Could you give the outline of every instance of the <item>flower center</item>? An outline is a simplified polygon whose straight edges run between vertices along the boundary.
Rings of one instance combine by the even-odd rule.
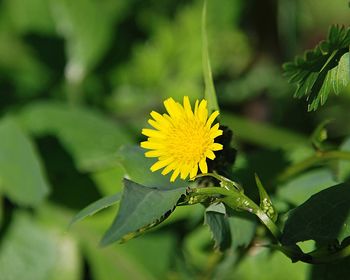
[[[168,138],[167,149],[176,162],[187,165],[192,165],[199,162],[205,155],[205,153],[209,148],[213,141],[209,136],[209,130],[199,121],[194,119],[190,120],[186,119],[187,120],[180,121],[169,131]]]

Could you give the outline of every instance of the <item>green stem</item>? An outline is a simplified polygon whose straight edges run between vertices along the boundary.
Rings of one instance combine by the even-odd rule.
[[[218,187],[208,187],[206,188],[199,188],[193,189],[194,193],[200,195],[224,195],[226,198],[221,199],[225,204],[233,209],[247,211],[256,215],[260,220],[269,230],[278,242],[281,235],[281,231],[276,225],[260,208],[255,202],[242,193]]]
[[[307,158],[300,162],[296,163],[296,164],[289,167],[279,176],[279,181],[284,181],[289,178],[300,173],[305,170],[317,164],[325,162],[326,161],[339,159],[337,160],[350,160],[350,152],[346,151],[327,151],[325,152],[319,152],[314,155]]]

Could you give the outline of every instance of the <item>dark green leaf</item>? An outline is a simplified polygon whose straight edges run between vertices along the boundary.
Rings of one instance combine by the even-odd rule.
[[[49,187],[42,168],[41,163],[32,144],[25,134],[21,130],[17,125],[14,120],[8,118],[0,121],[0,190],[14,202],[26,206],[35,206],[43,200],[49,194]]]
[[[300,241],[314,240],[320,244],[327,244],[336,240],[340,242],[346,237],[350,235],[350,185],[347,183],[343,183],[324,190],[314,195],[300,206],[289,212],[287,221],[286,222],[281,239],[282,243],[287,245],[296,243]]]
[[[109,196],[104,197],[94,202],[83,209],[77,214],[74,216],[69,225],[69,227],[80,221],[88,216],[91,216],[100,211],[119,202],[119,201],[121,197],[121,193],[117,193],[117,194]]]
[[[311,267],[310,276],[309,280],[332,280],[337,279],[341,280],[344,279],[344,280],[349,278],[350,272],[350,258],[348,257],[343,259],[338,262],[324,264],[316,265]]]
[[[296,57],[294,61],[284,64],[284,74],[289,78],[289,82],[298,85],[295,93],[295,97],[300,98],[306,96],[308,103],[308,111],[316,110],[320,104],[323,105],[326,101],[331,90],[337,94],[349,83],[350,79],[349,54],[348,54],[350,42],[350,28],[340,27],[335,25],[330,28],[327,40],[323,41],[316,46],[314,50],[309,50],[301,57]]]
[[[215,247],[222,251],[226,250],[226,249],[230,248],[232,242],[231,237],[231,233],[227,215],[226,214],[225,206],[222,203],[218,204],[212,205],[207,208],[205,212],[205,218],[204,223],[209,226],[209,228],[212,234],[212,238],[214,239],[215,243]]]
[[[124,239],[124,240],[132,238],[135,235],[137,235],[137,231],[146,227],[150,227],[155,224],[165,216],[167,216],[167,212],[172,211],[180,197],[185,193],[186,188],[160,189],[146,187],[125,179],[124,182],[124,188],[119,211],[115,220],[102,239],[101,244],[104,246],[116,241]]]
[[[0,252],[0,265],[1,279],[4,280],[23,279],[30,280],[47,280],[48,274],[55,264],[56,259],[55,244],[54,242],[46,232],[32,221],[29,216],[23,213],[16,213],[13,222],[3,240]]]
[[[186,186],[187,182],[182,180],[177,180],[173,183],[170,183],[170,175],[165,176],[160,173],[162,172],[151,172],[150,168],[155,161],[155,159],[150,158],[146,158],[144,154],[147,151],[137,146],[126,145],[121,147],[118,151],[118,158],[121,164],[124,168],[128,177],[133,181],[146,186],[151,187],[159,187],[167,185],[177,187],[182,187]]]
[[[18,119],[27,130],[35,135],[54,135],[61,141],[64,146],[72,155],[79,169],[86,171],[94,171],[109,166],[116,161],[116,152],[121,145],[131,141],[130,137],[118,123],[107,118],[98,112],[84,108],[70,107],[65,104],[49,103],[36,103],[28,105],[19,115]]]

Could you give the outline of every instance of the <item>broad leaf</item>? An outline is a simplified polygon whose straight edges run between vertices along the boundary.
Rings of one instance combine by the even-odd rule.
[[[171,213],[180,197],[185,193],[186,188],[160,189],[146,187],[125,179],[124,182],[124,189],[120,205],[120,208],[115,220],[102,239],[101,244],[104,246],[116,241],[129,239],[141,232],[155,225],[167,215],[167,213]]]
[[[208,225],[215,243],[215,247],[222,251],[226,250],[226,249],[230,248],[231,244],[232,244],[230,227],[226,213],[225,207],[222,203],[218,204],[212,205],[207,208],[205,212],[205,219],[204,223]]]
[[[316,169],[295,177],[291,180],[284,184],[278,187],[278,196],[286,201],[295,205],[299,205],[304,202],[314,194],[320,191],[335,185],[340,182],[336,181],[332,175],[331,171],[325,168],[320,169]]]
[[[119,201],[121,197],[121,193],[117,193],[117,194],[109,196],[104,197],[94,202],[83,209],[77,214],[74,216],[70,223],[69,227],[89,216],[91,216],[100,211],[119,202]]]
[[[31,280],[47,280],[48,274],[54,266],[56,260],[55,243],[45,231],[31,220],[28,215],[21,213],[16,213],[13,221],[7,233],[2,241],[0,253],[0,265],[1,279],[4,280],[22,279]]]
[[[253,247],[251,250],[251,254],[242,260],[233,270],[226,279],[254,280],[258,279],[261,280],[281,279],[286,280],[306,280],[305,276],[308,268],[307,264],[299,262],[297,263],[293,263],[287,258],[282,254],[278,252],[271,252],[270,250],[263,248],[259,248]]]
[[[287,245],[296,243],[301,241],[314,240],[320,244],[327,244],[336,240],[340,242],[345,238],[350,235],[350,184],[346,183],[343,183],[324,190],[314,195],[300,206],[289,212],[287,221],[286,221],[281,240],[281,242]]]
[[[314,50],[309,50],[301,57],[296,57],[294,61],[284,64],[284,74],[289,78],[289,82],[298,85],[294,95],[298,98],[306,97],[308,101],[308,111],[316,110],[320,104],[323,105],[327,99],[329,94],[332,90],[337,94],[346,86],[349,84],[350,79],[349,56],[348,52],[350,43],[350,28],[340,27],[335,25],[330,28],[327,40],[323,41],[316,46]]]
[[[48,135],[54,135],[61,141],[64,146],[72,155],[79,169],[85,171],[92,171],[108,166],[115,162],[116,154],[117,149],[123,144],[127,143],[131,140],[129,136],[121,126],[121,125],[107,118],[98,112],[84,108],[76,108],[70,107],[65,104],[55,103],[34,103],[24,108],[20,113],[18,119],[27,130],[37,136]]]
[[[160,173],[162,172],[151,172],[150,168],[156,160],[151,158],[146,158],[144,154],[146,151],[138,146],[126,145],[120,148],[117,153],[118,159],[125,170],[128,177],[133,181],[146,186],[151,187],[159,187],[169,185],[176,187],[182,187],[186,186],[186,182],[182,180],[177,180],[173,183],[170,183],[170,175],[165,176]]]
[[[271,148],[279,148],[290,151],[301,146],[306,146],[310,143],[308,139],[302,135],[294,133],[284,128],[280,127],[276,127],[269,124],[255,122],[243,117],[229,113],[224,112],[222,115],[223,122],[232,129],[239,140],[243,140],[250,143],[264,147]]]
[[[25,206],[35,206],[43,200],[49,194],[49,187],[42,168],[41,163],[35,150],[31,142],[12,119],[6,118],[0,122],[0,192],[2,192],[15,203]]]
[[[256,224],[257,226],[256,220],[251,214],[243,212],[239,213],[240,212],[235,212],[234,215],[230,216],[229,220],[231,232],[232,232],[233,247],[236,248],[241,246],[246,247],[249,245],[253,238],[255,234],[256,228]]]

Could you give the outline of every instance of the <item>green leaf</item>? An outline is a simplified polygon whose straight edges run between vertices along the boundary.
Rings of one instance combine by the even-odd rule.
[[[47,276],[50,271],[55,265],[55,243],[45,231],[31,220],[28,215],[21,213],[16,213],[13,221],[1,245],[0,256],[0,263],[1,279],[4,280],[23,279],[30,280],[47,280]]]
[[[240,212],[235,212],[234,214],[230,216],[229,220],[233,243],[233,247],[236,248],[241,246],[246,247],[249,245],[253,238],[255,234],[256,228],[257,223],[255,217],[248,213]]]
[[[150,167],[153,165],[156,160],[151,158],[146,158],[144,154],[145,154],[145,150],[137,146],[127,145],[123,145],[118,151],[117,155],[119,160],[121,164],[124,168],[128,177],[133,181],[145,186],[152,187],[160,187],[166,185],[170,185],[174,187],[185,187],[187,184],[187,182],[182,180],[177,180],[171,184],[170,179],[171,174],[165,176],[160,173],[162,172],[154,172],[150,171]]]
[[[203,5],[202,16],[202,55],[203,71],[205,86],[205,98],[208,102],[208,108],[209,112],[219,110],[215,89],[213,81],[211,68],[209,56],[209,51],[207,35],[206,28],[206,14],[207,10],[206,5],[207,5],[206,0],[205,0]]]
[[[134,182],[124,179],[124,188],[119,211],[113,223],[104,236],[100,245],[105,246],[116,241],[129,239],[133,237],[138,230],[141,230],[146,227],[151,227],[164,217],[170,210],[170,214],[180,197],[186,192],[186,188],[161,189],[145,187]]]
[[[66,77],[73,82],[80,82],[85,76],[99,61],[109,45],[112,36],[113,26],[113,21],[109,14],[104,11],[103,4],[95,1],[83,0],[70,1],[68,0],[55,0],[51,2],[52,14],[59,34],[65,39],[68,62],[66,69]]]
[[[350,185],[347,183],[343,183],[324,190],[314,195],[304,203],[288,213],[288,218],[285,225],[281,239],[282,243],[287,245],[296,243],[301,241],[314,240],[320,244],[328,244],[334,242],[334,240],[343,241],[343,239],[350,235]]]
[[[217,204],[213,204],[208,207],[205,212],[205,217],[204,224],[208,225],[215,243],[215,247],[221,251],[225,251],[227,249],[231,247],[232,242],[231,237],[231,233],[228,218],[226,215],[226,211],[225,206],[221,203]]]
[[[121,197],[121,193],[117,193],[117,194],[109,196],[104,197],[92,203],[83,209],[77,214],[74,216],[69,225],[69,227],[82,220],[88,216],[91,216],[98,212],[119,202],[119,201]]]
[[[330,170],[325,168],[320,169],[316,169],[295,177],[291,180],[290,180],[285,184],[279,186],[277,192],[278,196],[286,201],[295,205],[299,205],[304,202],[314,194],[318,193],[318,192],[335,185],[338,183],[334,178]]]
[[[301,146],[308,146],[309,142],[308,138],[302,135],[295,133],[291,132],[291,131],[281,127],[277,127],[269,124],[256,122],[250,120],[243,117],[225,112],[222,115],[222,123],[224,123],[232,129],[240,140],[243,140],[250,143],[264,147],[271,148],[279,148],[290,151],[292,149],[298,148]]]
[[[312,50],[306,51],[303,57],[296,57],[294,61],[283,64],[285,76],[289,78],[289,82],[297,85],[294,97],[301,98],[306,96],[308,103],[308,111],[316,110],[320,104],[323,105],[326,101],[331,90],[338,94],[343,88],[349,84],[350,78],[349,56],[348,52],[350,43],[350,28],[341,27],[333,24],[330,29],[327,40],[321,42]]]
[[[50,135],[55,135],[72,155],[78,168],[83,171],[95,171],[115,164],[116,160],[116,152],[121,145],[129,142],[132,140],[119,123],[115,122],[98,112],[87,108],[79,107],[71,107],[61,103],[39,102],[27,106],[18,114],[18,119],[25,129],[37,136]]]
[[[38,156],[32,144],[28,138],[18,126],[13,119],[7,118],[0,121],[0,192],[3,192],[9,199],[18,204],[25,206],[35,206],[41,202],[49,194],[49,186],[48,184]]]
[[[263,248],[252,248],[252,252],[255,254],[251,254],[242,260],[236,268],[231,273],[229,279],[252,280],[257,280],[255,279],[264,280],[279,279],[283,278],[285,280],[304,280],[308,269],[308,265],[300,262],[296,263],[293,263],[281,253],[277,252],[270,252],[270,250]]]

